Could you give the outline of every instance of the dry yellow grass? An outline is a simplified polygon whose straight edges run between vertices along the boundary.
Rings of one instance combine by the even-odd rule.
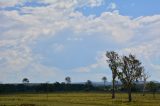
[[[146,96],[142,96],[142,94],[133,94],[133,100],[131,103],[127,102],[127,94],[116,94],[116,99],[114,100],[111,99],[111,94],[105,93],[50,93],[49,95],[48,93],[48,98],[46,94],[16,94],[4,95],[0,95],[0,106],[160,106],[160,94],[158,94],[157,93],[156,98],[153,98],[152,94],[146,94]]]

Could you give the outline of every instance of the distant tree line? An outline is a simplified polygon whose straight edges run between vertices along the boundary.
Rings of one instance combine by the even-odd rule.
[[[70,84],[62,82],[62,83],[57,82],[53,83],[30,83],[12,84],[0,84],[0,94],[13,93],[39,93],[56,92],[93,92],[111,92],[112,90],[112,86],[110,85],[106,85],[96,86],[92,83],[93,82],[89,80],[84,84],[74,84],[70,83]],[[155,94],[159,89],[160,91],[160,84],[158,83],[151,82],[146,84],[146,89],[148,92],[152,92],[155,96]],[[132,92],[139,92],[143,91],[143,84],[136,84],[136,82],[135,82],[132,87]],[[120,84],[116,85],[115,86],[115,91],[118,92],[127,92],[127,90],[125,86]]]
[[[23,92],[21,93],[28,92],[36,92],[34,93],[41,92],[53,92],[64,91],[62,92],[69,91],[80,91],[88,89],[86,86],[88,85],[80,84],[70,84],[70,85],[63,83],[55,82],[57,83],[52,84],[48,83],[34,84],[29,83],[31,84],[0,84],[0,93],[12,93]],[[89,88],[92,90],[95,88]]]
[[[28,78],[24,78],[22,79],[22,83],[16,84],[0,84],[0,94],[5,93],[18,93],[18,92],[22,93],[27,92],[25,93],[29,92],[33,92],[35,93],[39,92],[40,93],[47,92],[45,93],[50,92],[62,92],[79,91],[100,91],[101,89],[101,88],[93,86],[92,82],[89,80],[87,80],[87,82],[83,84],[71,84],[71,79],[69,76],[65,78],[65,82],[60,82],[62,83],[57,82],[53,83],[45,82],[47,83],[29,83],[29,79]]]

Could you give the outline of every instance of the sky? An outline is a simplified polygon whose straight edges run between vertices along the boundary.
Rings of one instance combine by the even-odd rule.
[[[113,50],[117,52],[121,55],[127,55],[130,53],[134,54],[142,63],[145,68],[145,71],[149,73],[150,77],[149,80],[153,80],[160,81],[160,29],[160,0],[0,0],[0,73],[0,83],[18,83],[22,82],[22,79],[26,77],[33,83],[44,82],[48,82],[52,83],[57,81],[62,82],[64,81],[65,77],[70,76],[72,82],[83,82],[88,80],[100,82],[103,75],[107,77],[108,81],[111,81],[111,71],[108,66],[105,55],[106,51],[111,51]]]

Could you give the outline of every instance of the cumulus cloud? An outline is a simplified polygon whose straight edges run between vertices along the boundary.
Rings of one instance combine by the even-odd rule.
[[[102,5],[104,1],[102,0],[86,0],[88,1],[84,0],[66,0],[68,1],[64,0],[60,0],[62,1],[56,0],[41,0],[41,2],[45,3],[49,3],[51,5],[55,5],[56,7],[63,8],[72,8],[81,7],[85,6],[94,7]]]
[[[104,12],[99,16],[96,17],[92,15],[86,16],[81,12],[77,11],[76,9],[86,6],[91,7],[99,6],[103,4],[104,0],[65,0],[40,0],[36,2],[44,3],[49,5],[37,7],[27,6],[23,5],[19,10],[1,10],[0,13],[0,38],[0,63],[3,68],[3,73],[8,73],[12,70],[21,71],[27,68],[34,63],[38,61],[40,57],[33,53],[32,46],[36,43],[39,38],[47,37],[62,36],[58,33],[67,29],[71,31],[74,35],[67,37],[67,41],[85,41],[84,37],[88,36],[92,37],[96,37],[103,38],[100,40],[110,40],[114,43],[118,44],[118,49],[127,52],[131,52],[135,53],[139,55],[143,54],[144,57],[148,57],[148,60],[154,56],[154,58],[160,57],[159,50],[159,36],[160,30],[158,29],[160,26],[160,15],[146,16],[135,18],[130,17],[121,15],[118,11]],[[73,69],[77,72],[89,72],[89,71],[99,67],[104,67],[104,64],[106,64],[104,52],[98,54],[96,63],[94,63],[85,67],[81,66],[79,68]],[[8,7],[24,3],[20,0],[6,0],[4,1],[0,1],[0,6],[4,7]],[[44,73],[41,69],[48,70],[47,73],[53,74],[54,68],[49,69],[44,65],[40,63],[34,65],[36,72]],[[56,53],[63,51],[65,47],[65,44],[58,43],[54,43],[52,48]],[[113,10],[117,8],[116,4],[111,3],[108,8]],[[123,43],[123,47],[119,48],[119,45],[122,45]]]
[[[20,3],[24,0],[1,0],[0,3],[0,7],[9,7],[14,6],[18,4],[22,4]]]
[[[138,22],[137,22],[133,20],[129,17],[120,15],[119,13],[111,12],[105,12],[100,15],[101,16],[94,18],[96,17],[86,17],[79,13],[76,13],[75,15],[75,19],[70,22],[75,24],[70,24],[73,29],[75,33],[86,33],[83,35],[94,35],[94,33],[98,33],[101,36],[114,38],[113,39],[116,41],[120,43],[125,42],[129,40],[133,37],[134,33],[134,31],[138,26]],[[77,19],[81,19],[78,24],[76,24],[74,23],[78,21]]]

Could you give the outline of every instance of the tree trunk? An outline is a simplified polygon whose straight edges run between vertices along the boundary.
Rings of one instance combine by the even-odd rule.
[[[104,82],[104,91],[105,89],[105,80]]]
[[[143,96],[145,96],[145,86],[144,84],[143,91]]]
[[[146,80],[144,80],[143,91],[143,96],[145,96],[145,92],[146,84]]]
[[[115,79],[113,79],[112,84],[112,99],[115,99]]]
[[[132,100],[131,91],[131,87],[129,87],[128,90],[128,101],[131,102]]]

